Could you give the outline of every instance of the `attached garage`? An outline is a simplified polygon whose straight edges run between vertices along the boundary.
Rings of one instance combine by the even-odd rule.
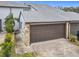
[[[79,23],[71,23],[71,34],[76,35],[77,35],[77,33],[79,30]]]
[[[26,19],[26,26],[24,28],[26,27],[26,37],[25,35],[26,40],[26,44],[29,45],[30,45],[30,43],[38,42],[43,41],[52,40],[61,38],[65,38],[68,39],[70,34],[70,32],[76,34],[79,29],[77,28],[79,28],[78,23],[71,23],[73,20],[73,22],[78,20],[79,22],[79,14],[72,12],[65,12],[57,8],[55,8],[45,5],[43,5],[43,7],[40,5],[32,5],[34,6],[30,5],[35,8],[37,8],[35,10],[33,9],[26,13],[23,13],[23,14],[24,19]]]
[[[64,38],[65,36],[65,24],[44,24],[42,25],[31,25],[30,28],[30,32],[31,38],[30,36],[31,42],[30,40],[31,43],[36,42],[44,41],[49,40],[51,40],[59,38]]]

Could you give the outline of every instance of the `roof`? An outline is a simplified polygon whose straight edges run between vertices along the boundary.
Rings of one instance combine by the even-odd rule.
[[[5,1],[0,1],[0,7],[12,7],[16,8],[14,7],[18,8],[22,8],[29,7],[29,4],[31,6],[31,10],[27,11],[23,13],[23,16],[25,20],[25,22],[48,22],[61,21],[70,21],[79,20],[79,14],[74,12],[66,12],[55,7],[53,7],[43,4],[37,4],[25,3],[27,4],[15,2]]]
[[[23,15],[26,20],[26,22],[47,22],[60,21],[69,21],[71,19],[68,17],[61,14],[64,13],[62,14],[66,13],[64,11],[57,8],[48,6],[49,5],[43,5],[38,4],[34,5],[30,5],[33,7],[32,9],[34,8],[35,10],[31,10],[25,13],[23,13]]]
[[[61,21],[78,21],[79,19],[79,14],[74,12],[66,12],[55,7],[53,7],[46,5],[44,5],[40,4],[42,5],[38,4],[31,4],[32,8],[32,9],[36,9],[35,10],[31,10],[25,13],[23,13],[23,15],[26,20],[26,22],[48,22]]]
[[[69,17],[71,21],[79,20],[79,14],[74,12],[66,12],[64,15],[64,16]]]
[[[0,7],[14,7],[21,8],[28,7],[28,6],[23,4],[23,3],[14,2],[8,1],[0,1]]]

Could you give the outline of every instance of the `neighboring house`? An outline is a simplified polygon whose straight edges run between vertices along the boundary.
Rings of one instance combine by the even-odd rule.
[[[29,7],[27,5],[21,4],[14,2],[7,2],[9,1],[6,2],[0,1],[0,30],[5,31],[4,27],[6,26],[4,26],[5,18],[11,13],[13,13],[13,17],[18,19],[19,17],[20,12],[26,12],[25,8],[26,9]],[[15,22],[16,22],[16,21],[15,20]]]
[[[61,38],[66,38],[67,40],[70,34],[76,35],[77,33],[78,30],[79,32],[79,15],[78,13],[70,12],[66,12],[57,8],[48,6],[48,5],[32,4],[28,5],[24,4],[21,5],[16,3],[15,4],[9,3],[7,5],[5,1],[4,5],[2,2],[2,6],[0,3],[1,8],[0,6],[0,12],[1,16],[0,14],[0,19],[2,19],[2,27],[0,24],[0,26],[3,29],[4,26],[3,25],[4,21],[3,21],[7,15],[11,12],[13,13],[14,17],[15,18],[19,18],[17,23],[15,20],[16,25],[15,25],[17,29],[17,26],[20,32],[20,36],[22,40],[23,40],[26,45],[29,45],[31,43],[50,40]],[[0,22],[1,24],[1,20]]]

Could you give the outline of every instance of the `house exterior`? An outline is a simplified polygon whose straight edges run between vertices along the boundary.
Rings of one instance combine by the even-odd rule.
[[[71,34],[76,35],[77,33],[78,30],[79,32],[79,15],[78,13],[70,12],[66,12],[57,8],[48,6],[48,5],[32,4],[29,5],[25,4],[21,4],[10,2],[0,2],[0,15],[1,13],[0,17],[1,21],[0,19],[0,29],[1,27],[0,32],[1,30],[5,31],[4,29],[5,25],[4,27],[5,18],[9,13],[13,13],[14,17],[14,18],[18,18],[18,22],[16,21],[15,20],[16,26],[15,28],[18,28],[20,36],[24,43],[28,46],[32,43],[37,42],[51,40],[60,38],[64,38],[68,39],[69,35]]]
[[[77,31],[79,31],[79,14],[78,13],[70,12],[66,12],[57,8],[51,7],[47,5],[42,5],[36,4],[38,5],[31,5],[31,10],[27,11],[29,12],[23,13],[23,16],[26,22],[25,23],[24,32],[25,30],[24,34],[25,38],[24,36],[25,39],[23,39],[26,44],[26,45],[30,45],[31,43],[44,41],[56,39],[60,38],[64,38],[68,39],[70,35],[70,34],[77,35]]]

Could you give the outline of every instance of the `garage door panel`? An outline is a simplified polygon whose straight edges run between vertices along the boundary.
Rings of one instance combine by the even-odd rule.
[[[64,24],[59,24],[55,25],[51,24],[52,25],[31,25],[31,42],[36,42],[49,40],[54,39],[65,37],[65,33],[63,32],[65,32],[65,28]]]

